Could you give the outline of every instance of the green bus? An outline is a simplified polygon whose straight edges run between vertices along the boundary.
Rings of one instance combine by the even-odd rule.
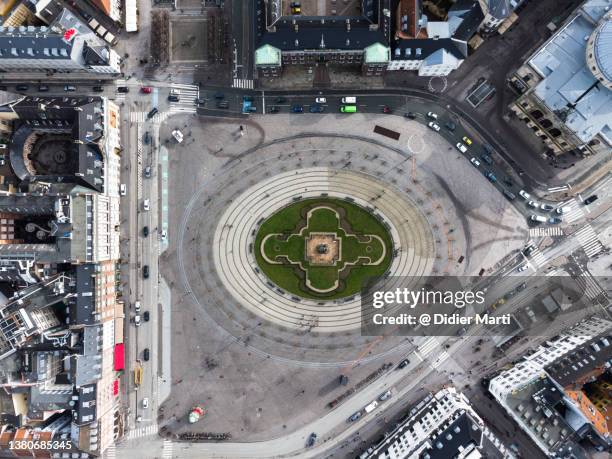
[[[353,113],[357,112],[357,106],[353,105],[343,105],[345,106],[341,106],[340,111],[343,113]]]

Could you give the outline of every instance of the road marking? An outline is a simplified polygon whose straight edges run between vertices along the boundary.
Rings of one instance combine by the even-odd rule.
[[[575,233],[575,235],[578,241],[588,257],[592,257],[602,251],[604,247],[591,225],[589,223]]]
[[[162,456],[163,459],[169,459],[173,457],[172,455],[173,451],[173,442],[170,440],[166,439],[163,443]]]
[[[130,111],[130,122],[143,123],[148,121],[154,124],[160,124],[168,118],[170,112],[160,112],[155,115],[150,119],[147,118],[148,112]]]
[[[563,218],[566,222],[571,223],[584,217],[584,211],[582,206],[578,202],[575,198],[574,198],[560,204],[558,207],[570,207],[571,209],[569,213],[563,214]]]
[[[537,237],[552,236],[550,237],[559,236],[563,236],[563,230],[558,227],[540,227],[536,228],[529,229],[529,237]]]
[[[232,87],[236,88],[249,89],[253,89],[254,87],[254,81],[252,80],[246,79],[242,79],[234,78],[232,83]]]
[[[538,267],[540,267],[546,263],[547,259],[544,254],[540,251],[538,247],[536,247],[532,252],[530,255],[530,262]]]
[[[159,430],[159,426],[156,424],[152,424],[147,426],[136,429],[130,430],[126,436],[126,440],[130,440],[143,437],[151,436],[157,434]]]
[[[194,101],[199,98],[199,87],[195,85],[173,83],[169,86],[173,89],[180,91],[178,102],[170,102],[170,113],[196,113],[197,109],[197,106]]]
[[[117,445],[113,444],[109,446],[104,453],[103,457],[106,459],[115,459],[116,457],[116,446]]]

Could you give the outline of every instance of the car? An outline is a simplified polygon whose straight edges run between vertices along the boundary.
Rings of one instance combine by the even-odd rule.
[[[149,266],[148,265],[144,265],[143,268],[143,276],[145,279],[149,278],[150,272]]]
[[[144,144],[146,145],[150,144],[151,138],[149,131],[146,131],[144,135],[143,140]]]
[[[205,105],[206,101],[206,99],[204,98],[195,98],[194,101],[195,104],[198,105]]]
[[[416,117],[415,113],[411,112],[406,112],[405,114],[404,112],[404,117],[411,119],[415,119]]]
[[[169,102],[178,102],[180,101],[180,97],[179,96],[174,94],[170,94],[167,99],[168,99]]]
[[[463,153],[465,153],[467,152],[467,148],[463,143],[459,142],[456,144],[456,148]]]
[[[16,85],[16,89],[19,91],[27,91],[29,89],[29,85],[23,84],[18,84],[20,85]]]
[[[428,126],[433,130],[437,132],[441,131],[440,130],[440,126],[436,123],[432,121],[428,123]]]
[[[38,90],[41,92],[48,92],[49,90],[49,86],[47,85],[39,85]]]
[[[468,146],[471,145],[472,145],[472,141],[469,137],[465,136],[464,135],[462,139]]]
[[[162,241],[165,241],[167,237],[167,233],[166,230],[162,230],[160,234],[160,237]]]
[[[149,178],[153,175],[152,174],[151,166],[146,166],[144,170],[144,176],[145,178]]]
[[[150,203],[149,199],[144,199],[143,204],[143,210],[145,211],[149,211],[150,209]]]
[[[399,369],[402,369],[408,366],[410,362],[410,360],[409,359],[405,359],[401,361],[398,366]]]
[[[528,257],[534,252],[536,248],[533,244],[530,244],[524,248],[522,252],[524,256]]]
[[[144,86],[139,90],[144,94],[150,94],[152,91],[152,87],[148,86]]]
[[[491,145],[487,144],[483,144],[483,149],[485,153],[486,154],[491,155],[494,151],[493,147]]]
[[[488,180],[493,183],[497,182],[497,179],[495,175],[490,171],[486,171],[485,175]]]
[[[481,164],[479,160],[475,157],[472,157],[470,160],[470,161],[474,166],[478,168]]]
[[[229,104],[228,101],[221,101],[216,104],[217,108],[221,109],[225,109],[229,108]]]
[[[149,229],[148,226],[144,226],[143,229],[143,237],[148,237],[149,233]]]
[[[143,352],[143,357],[144,361],[149,361],[150,357],[150,350],[147,348],[145,348]]]
[[[95,86],[91,89],[95,92],[103,92],[104,90],[105,89],[101,86]]]
[[[546,217],[541,216],[533,214],[530,216],[530,220],[534,222],[543,223],[544,223],[547,221]]]
[[[150,119],[154,117],[158,112],[158,108],[154,107],[153,109],[149,111],[147,115],[147,119]]]
[[[268,112],[271,113],[277,113],[279,112],[279,108],[276,106],[272,106],[270,107]]]
[[[530,194],[523,190],[520,190],[518,193],[522,198],[526,200],[530,199]]]
[[[584,200],[584,203],[585,205],[589,205],[590,204],[598,199],[598,195],[594,194]]]
[[[279,97],[276,97],[275,101],[277,104],[281,104],[286,103],[286,98],[282,96],[277,96]]]
[[[178,129],[176,129],[172,131],[172,135],[174,138],[178,143],[182,143],[184,136],[182,132]]]
[[[136,314],[134,317],[134,323],[136,327],[138,327],[140,326],[142,322],[141,321],[140,315]]]
[[[292,8],[296,7],[300,7],[301,6],[300,2],[294,1],[290,3],[290,7]]]
[[[450,121],[449,121],[445,123],[445,127],[450,131],[455,131],[456,127],[456,124],[454,122]]]
[[[306,443],[306,447],[312,447],[315,443],[317,438],[317,434],[313,432],[309,436]]]
[[[391,114],[392,112],[391,108],[389,106],[385,105],[382,108],[382,112],[386,114]]]
[[[295,113],[303,113],[304,110],[302,105],[293,105],[291,109],[292,112]]]
[[[224,93],[220,92],[216,92],[218,93],[215,93],[214,97],[215,99],[219,99],[220,100],[225,98]]]
[[[299,7],[293,7],[292,9],[291,7],[291,12],[293,15],[297,15],[301,14],[301,8]]]
[[[326,98],[324,97],[317,97],[315,100],[316,103],[321,104],[325,104],[326,102]]]
[[[484,154],[480,156],[480,159],[484,162],[489,165],[492,165],[493,163],[493,162],[492,158],[488,155],[486,154]]]
[[[429,118],[436,119],[438,118],[438,115],[435,113],[430,111],[430,112],[427,113],[427,115]]]
[[[181,93],[180,89],[175,88],[171,88],[170,90],[170,94],[175,95],[180,95]]]
[[[504,196],[508,199],[512,201],[513,200],[516,198],[515,194],[510,191],[506,189],[504,189],[503,192]]]
[[[348,418],[348,422],[352,422],[356,421],[360,418],[362,414],[361,411],[359,411],[355,413]]]
[[[126,184],[120,184],[120,195],[122,196],[126,196],[127,192],[127,188]]]
[[[121,86],[117,87],[117,92],[120,93],[128,93],[129,91],[129,87],[124,86]]]
[[[568,206],[564,206],[556,209],[556,213],[562,215],[568,213],[572,210],[572,208]]]
[[[324,108],[322,105],[316,104],[314,104],[309,107],[309,112],[312,113],[320,113],[324,112]]]
[[[136,312],[140,312],[141,308],[141,304],[140,301],[136,301],[134,304],[135,313]]]
[[[562,219],[558,217],[551,217],[548,219],[548,223],[551,224],[558,224],[562,223]]]
[[[148,322],[150,319],[150,315],[149,311],[145,311],[143,314],[143,318],[145,322]]]
[[[143,409],[144,409],[148,408],[149,404],[149,400],[146,396],[142,401],[142,405]]]
[[[341,100],[342,104],[356,104],[357,102],[357,98],[354,96],[345,96],[347,97],[342,97]]]
[[[534,208],[538,208],[540,204],[537,201],[531,200],[527,203],[528,206]]]
[[[530,266],[528,262],[527,264],[520,266],[517,270],[517,272],[522,272],[526,271],[529,267]]]
[[[503,179],[503,183],[509,187],[513,187],[514,186],[514,182],[510,179],[506,177]]]
[[[554,208],[555,207],[551,205],[546,203],[542,203],[540,206],[540,209],[547,212],[552,211]]]
[[[382,402],[392,397],[392,394],[390,390],[388,390],[386,391],[380,395],[379,394],[378,400]]]

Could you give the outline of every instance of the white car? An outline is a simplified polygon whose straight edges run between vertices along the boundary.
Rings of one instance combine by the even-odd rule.
[[[539,203],[536,201],[531,200],[528,202],[528,206],[535,208],[537,208],[539,207]]]
[[[533,214],[530,217],[531,221],[542,223],[544,223],[548,220],[544,217]]]
[[[140,314],[139,316],[138,314],[134,316],[134,323],[136,327],[138,327],[142,324]]]
[[[470,160],[470,161],[474,166],[478,168],[481,164],[479,160],[477,158],[473,157]]]
[[[127,188],[126,184],[120,184],[120,195],[122,196],[126,196],[127,192]]]
[[[141,306],[141,305],[140,301],[136,301],[134,304],[135,313],[136,312],[140,312]]]
[[[172,134],[175,139],[178,143],[182,143],[184,136],[180,130],[177,129],[172,131]]]
[[[160,235],[161,241],[165,241],[167,238],[167,234],[166,230],[162,230]]]
[[[463,153],[465,153],[467,152],[467,148],[463,143],[459,142],[456,144],[456,148]]]
[[[563,206],[565,207],[560,207],[556,209],[556,212],[559,214],[565,214],[571,211],[571,207],[567,206]]]
[[[530,194],[524,191],[525,190],[520,190],[519,193],[520,196],[526,200],[530,198]]]
[[[440,131],[440,126],[436,123],[432,121],[428,123],[428,126],[435,131],[438,132]]]
[[[524,265],[519,267],[517,270],[518,272],[522,272],[527,270],[530,266],[529,263],[528,263]]]
[[[144,409],[148,408],[149,404],[149,401],[147,397],[144,397],[142,401],[142,405],[143,409]]]
[[[150,209],[150,201],[149,199],[145,199],[143,202],[143,210],[145,211],[149,211]]]
[[[321,104],[325,104],[326,102],[326,98],[324,97],[317,97],[315,100],[316,103]]]
[[[429,112],[428,111],[427,116],[433,119],[437,119],[438,117],[439,116],[435,113],[433,112]]]
[[[543,203],[542,202],[541,207],[540,205],[541,210],[548,212],[553,210],[554,208],[555,207],[549,204]]]

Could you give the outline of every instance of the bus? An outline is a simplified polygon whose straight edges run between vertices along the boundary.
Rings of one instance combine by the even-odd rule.
[[[343,113],[353,113],[357,112],[357,106],[353,105],[345,105],[340,108],[340,111]]]

